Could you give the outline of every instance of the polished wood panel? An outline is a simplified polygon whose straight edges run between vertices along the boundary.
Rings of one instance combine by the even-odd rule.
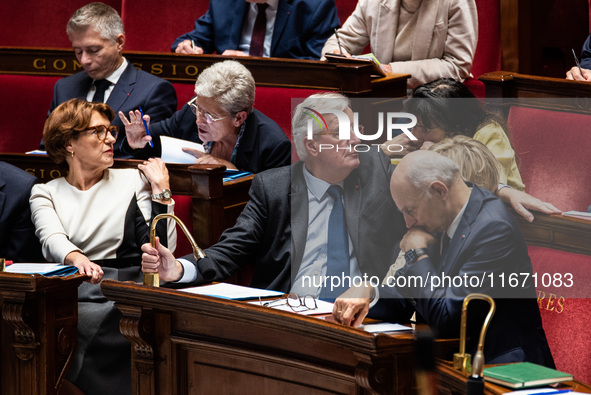
[[[77,344],[77,321],[78,317],[77,296],[77,288],[86,276],[55,277],[49,278],[35,274],[16,274],[0,272],[0,307],[3,315],[0,324],[0,394],[57,394],[69,367]]]
[[[466,394],[466,378],[458,371],[454,370],[451,362],[443,361],[438,361],[436,368],[438,381],[438,387],[440,395],[462,395]],[[585,393],[591,393],[591,386],[576,381],[564,382],[560,387],[560,389],[567,389],[578,392]],[[484,395],[498,395],[513,391],[512,389],[506,388],[486,381],[484,389]],[[539,392],[543,392],[542,388]]]
[[[224,166],[211,165],[168,164],[172,195],[187,195],[191,197],[192,228],[194,238],[201,247],[205,248],[217,242],[223,230],[232,226],[249,199],[248,193],[253,175],[223,183]],[[65,170],[54,163],[46,155],[6,154],[0,153],[0,160],[14,165],[40,178],[43,183],[65,175]],[[115,159],[114,168],[136,168],[141,161],[128,159]]]
[[[591,255],[591,220],[587,220],[557,215],[547,215],[539,213],[535,213],[535,220],[531,223],[528,222],[519,215],[516,215],[525,238],[528,244],[587,255]]]
[[[198,74],[213,63],[229,59],[237,60],[246,66],[251,72],[258,86],[285,88],[299,88],[338,91],[350,96],[385,97],[406,97],[406,81],[410,75],[404,74],[392,74],[382,78],[371,78],[372,65],[338,64],[312,60],[246,57],[232,57],[217,55],[189,55],[129,51],[124,53],[127,59],[138,68],[170,81],[194,84]],[[22,48],[0,47],[0,74],[54,75],[66,76],[82,70],[81,66],[76,59],[72,50],[39,48]]]
[[[415,341],[413,331],[399,333],[395,335],[373,334],[334,323],[324,319],[283,312],[248,303],[197,295],[175,290],[104,280],[100,287],[107,298],[114,301],[123,314],[121,329],[132,345],[132,382],[134,394],[171,394],[204,393],[311,394],[413,393],[414,380],[412,362]],[[457,346],[457,340],[436,340],[436,350],[446,352]]]

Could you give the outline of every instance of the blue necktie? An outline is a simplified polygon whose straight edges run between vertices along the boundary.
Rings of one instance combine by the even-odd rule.
[[[348,277],[350,274],[350,267],[348,241],[348,235],[345,222],[344,211],[342,200],[342,190],[340,186],[331,185],[326,193],[335,201],[329,218],[327,249],[327,270],[326,274],[328,277],[327,286],[322,289],[320,294],[320,298],[326,300],[333,300],[349,288]],[[337,276],[341,282],[340,286],[331,290],[331,278],[335,276],[335,285]],[[345,277],[345,284],[342,283],[343,277]]]

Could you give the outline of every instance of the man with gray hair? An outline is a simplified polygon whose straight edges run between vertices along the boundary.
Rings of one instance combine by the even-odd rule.
[[[450,159],[431,151],[416,151],[405,156],[393,173],[390,186],[392,196],[397,206],[403,214],[408,230],[400,242],[401,250],[405,252],[406,264],[379,289],[380,299],[370,311],[372,317],[398,322],[408,320],[414,312],[433,329],[438,337],[458,337],[463,299],[470,293],[486,293],[495,299],[496,311],[488,329],[484,349],[485,362],[489,364],[527,361],[554,367],[553,361],[542,325],[532,278],[532,267],[526,245],[515,217],[507,211],[502,201],[489,191],[464,182],[460,175],[458,165]],[[369,309],[369,296],[362,293],[366,288],[349,290],[335,301],[333,315],[337,321],[354,326],[361,324]],[[481,323],[488,310],[488,305],[477,304],[468,315],[472,321],[468,328],[469,343],[467,350],[474,354],[479,336]],[[509,285],[508,280],[519,274],[519,284]]]
[[[169,119],[150,124],[151,116],[146,112],[144,118],[148,124],[151,136],[146,135],[140,111],[129,111],[129,119],[120,111],[119,116],[126,128],[126,139],[123,145],[123,151],[131,153],[135,158],[145,158],[161,155],[160,136],[169,136],[203,144],[206,153],[185,147],[184,151],[196,156],[195,163],[221,164],[230,169],[237,169],[257,173],[268,169],[291,164],[291,143],[277,123],[253,107],[255,99],[255,81],[249,70],[239,62],[231,60],[215,63],[198,75],[195,86],[195,96]],[[153,141],[153,148],[147,143]]]
[[[137,69],[123,57],[122,52],[126,41],[123,23],[116,10],[106,4],[95,2],[86,5],[75,11],[67,25],[67,33],[72,44],[77,59],[84,70],[71,76],[58,80],[54,87],[54,93],[48,115],[60,104],[72,98],[82,98],[90,101],[107,103],[114,111],[131,111],[140,108],[151,114],[153,120],[162,120],[172,115],[177,105],[176,93],[171,83],[148,73]],[[121,144],[125,133],[120,133],[114,148],[115,157],[130,157],[121,152]],[[111,124],[122,128],[124,124],[116,117]],[[41,148],[45,146],[42,141]]]
[[[192,255],[176,260],[168,250],[157,242],[156,249],[145,243],[142,264],[144,272],[159,272],[161,280],[197,283],[225,280],[248,263],[254,263],[254,272],[250,286],[295,293],[301,296],[310,295],[333,299],[341,293],[344,281],[374,277],[378,283],[398,253],[398,242],[404,233],[403,221],[390,196],[388,182],[393,169],[387,156],[378,150],[356,153],[355,146],[361,141],[352,133],[350,140],[339,140],[339,123],[334,111],[345,113],[352,127],[353,115],[348,98],[334,93],[311,95],[297,106],[292,120],[292,128],[298,155],[302,160],[292,166],[269,170],[259,174],[254,178],[250,192],[250,200],[232,228],[226,230],[218,243],[205,250],[206,257],[196,262]],[[321,127],[314,121],[308,136],[308,120],[313,120],[312,115],[319,115],[327,122]],[[332,280],[347,278],[338,284]],[[331,227],[333,220],[340,225]]]

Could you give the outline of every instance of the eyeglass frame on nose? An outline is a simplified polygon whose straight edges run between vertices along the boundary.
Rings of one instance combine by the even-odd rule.
[[[340,131],[327,131],[325,132],[319,132],[312,134],[315,136],[329,135],[337,138],[338,139],[340,135]],[[358,127],[358,131],[360,134],[364,134],[364,126],[362,125],[357,125]],[[352,132],[351,135],[351,139],[355,137],[356,136],[353,131],[353,127],[351,127],[350,132]]]
[[[91,134],[95,134],[100,142],[104,144],[106,140],[109,133],[116,141],[118,136],[119,130],[118,126],[114,125],[107,126],[103,125],[98,125],[96,126],[89,127],[85,130],[92,131]],[[104,135],[101,139],[100,135]],[[100,128],[103,131],[99,131]]]
[[[215,118],[210,114],[206,112],[203,112],[195,102],[196,102],[197,96],[194,97],[194,98],[190,100],[187,104],[188,104],[193,114],[197,117],[197,113],[201,114],[205,119],[208,124],[211,124],[215,122],[219,121],[228,117],[228,116],[221,117],[219,118]]]

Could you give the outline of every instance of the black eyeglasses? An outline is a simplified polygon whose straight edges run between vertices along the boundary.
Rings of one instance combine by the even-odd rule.
[[[318,309],[316,299],[313,295],[306,295],[301,297],[294,293],[290,293],[284,295],[279,298],[271,300],[263,301],[259,296],[259,301],[261,306],[270,307],[275,307],[283,305],[287,305],[295,312],[300,312],[310,310],[314,310]]]
[[[117,126],[113,125],[106,127],[108,126],[102,125],[98,125],[96,126],[90,127],[86,130],[91,131],[91,134],[95,134],[100,142],[104,143],[108,135],[107,132],[116,140],[118,136],[119,129]]]

